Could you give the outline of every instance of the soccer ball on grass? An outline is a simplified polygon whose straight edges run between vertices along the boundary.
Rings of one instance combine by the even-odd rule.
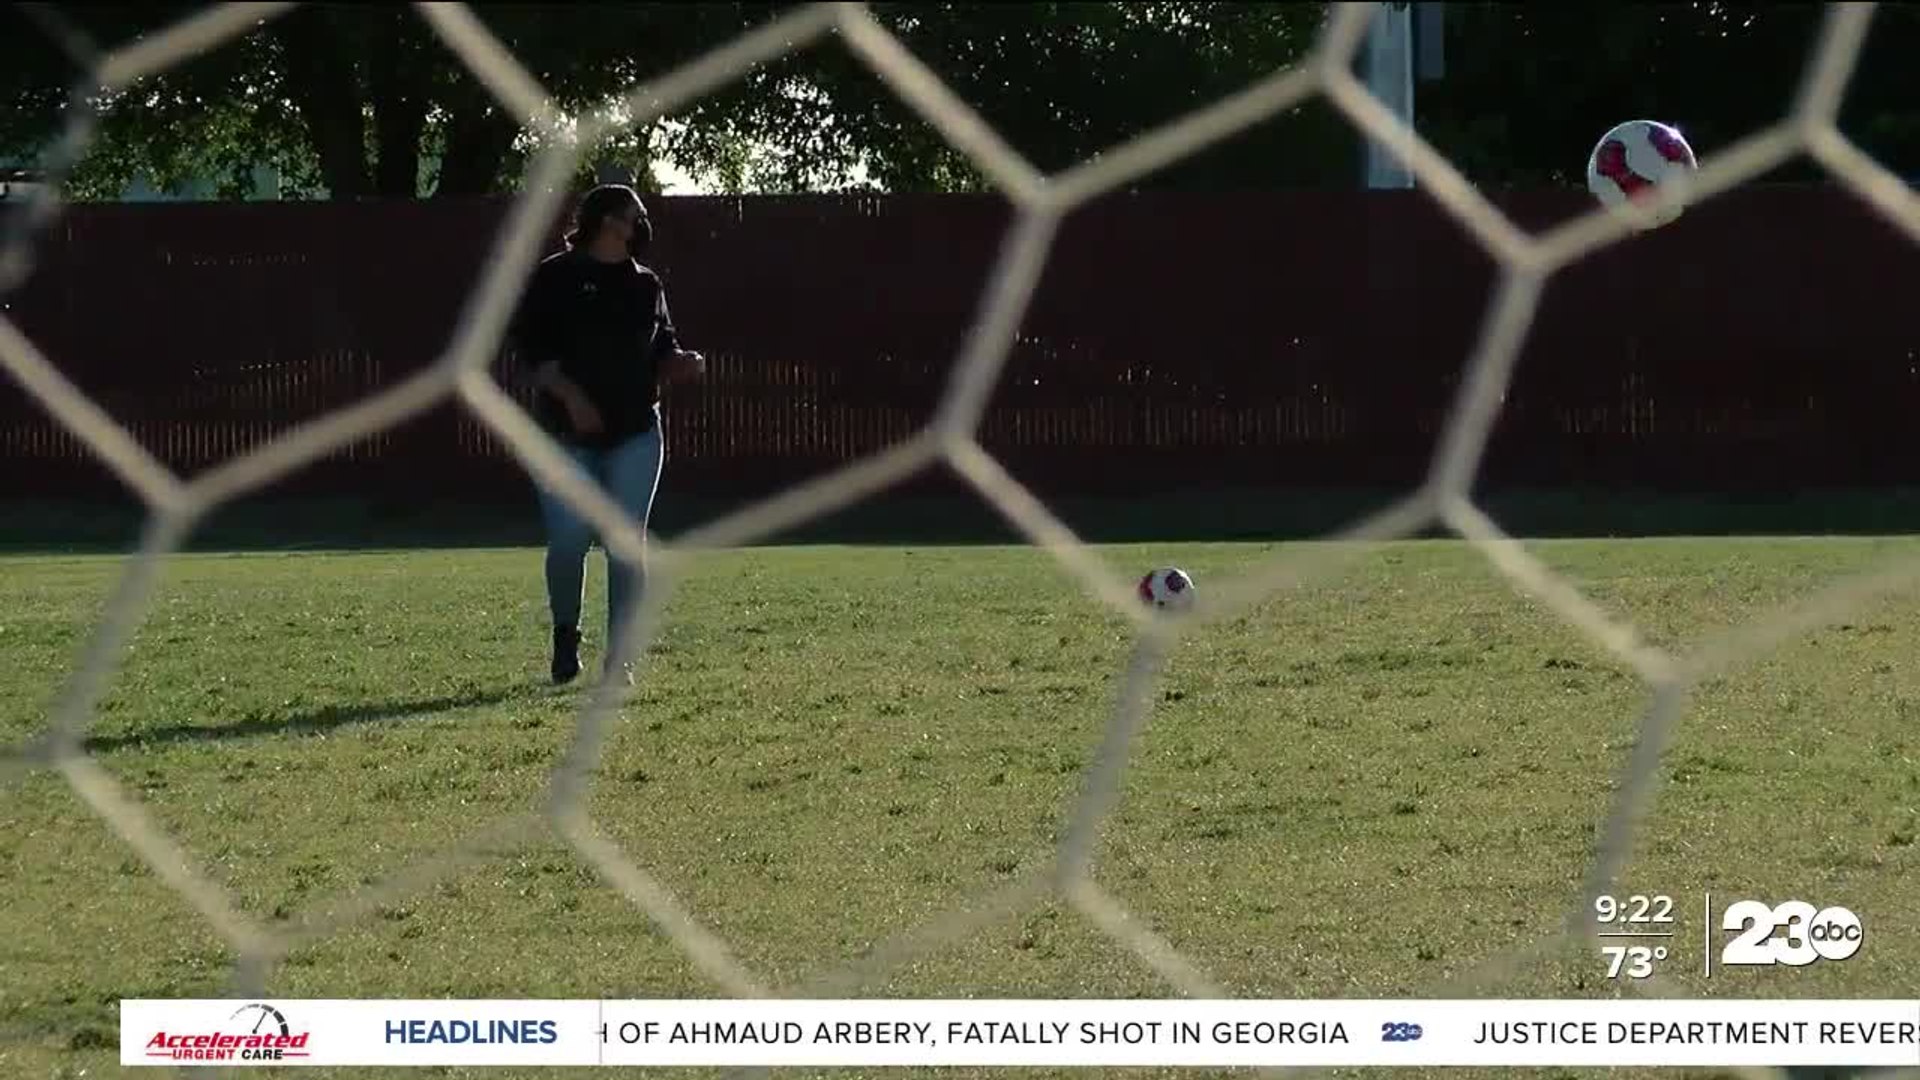
[[[1142,599],[1151,606],[1160,610],[1185,611],[1194,603],[1194,585],[1190,576],[1178,568],[1164,567],[1152,570],[1140,579],[1137,590]]]
[[[1606,133],[1592,150],[1587,166],[1587,183],[1590,191],[1606,209],[1621,215],[1643,230],[1667,225],[1680,216],[1680,208],[1650,209],[1645,205],[1666,188],[1686,183],[1698,167],[1694,152],[1681,133],[1670,125],[1648,120],[1633,120],[1617,125]]]

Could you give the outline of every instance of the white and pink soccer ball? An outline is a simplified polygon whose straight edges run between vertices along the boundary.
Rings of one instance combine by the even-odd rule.
[[[1682,214],[1680,208],[1649,209],[1646,203],[1662,190],[1688,182],[1698,167],[1694,152],[1677,127],[1650,120],[1633,120],[1615,126],[1600,139],[1589,156],[1586,181],[1591,192],[1604,207],[1629,219],[1637,228],[1650,229],[1668,225]]]
[[[1188,610],[1194,602],[1194,585],[1190,576],[1178,568],[1165,567],[1152,570],[1140,579],[1137,586],[1137,592],[1144,602],[1156,609],[1176,612]]]

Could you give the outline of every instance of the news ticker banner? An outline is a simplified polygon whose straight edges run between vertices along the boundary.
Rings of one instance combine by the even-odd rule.
[[[1920,1066],[1920,1000],[272,1000],[141,1000],[121,1002],[121,1063],[130,1066],[788,1066],[833,1067],[923,1066],[1621,1066]]]

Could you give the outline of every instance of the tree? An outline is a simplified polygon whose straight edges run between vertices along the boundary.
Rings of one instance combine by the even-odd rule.
[[[1011,145],[1046,173],[1064,169],[1274,73],[1308,52],[1323,16],[1323,5],[1288,3],[920,3],[875,4],[874,15]],[[842,47],[787,65],[794,82],[808,89],[789,91],[789,101],[811,95],[818,107],[793,107],[774,128],[747,133],[783,148],[787,155],[763,168],[768,186],[803,189],[819,164],[859,159],[879,186],[888,189],[976,190],[983,182],[971,164]],[[1147,180],[1157,187],[1263,187],[1351,181],[1356,140],[1329,108],[1315,103],[1259,126]],[[728,113],[689,137],[740,133],[740,122]]]
[[[510,189],[530,148],[517,125],[408,7],[315,3],[269,22],[261,30],[143,83],[107,105],[97,148],[74,178],[81,195],[108,192],[143,173],[161,187],[212,173],[228,196],[243,192],[257,163],[278,167],[292,195],[344,198],[475,194]],[[876,15],[1043,168],[1060,168],[1261,77],[1303,53],[1320,16],[1317,5],[1176,3],[880,4]],[[847,187],[862,164],[883,188],[969,189],[980,184],[974,170],[842,47],[826,43],[745,76],[656,129],[620,133],[604,153],[635,163],[661,153],[719,175],[727,186],[763,190],[820,190]],[[472,10],[568,109],[585,109],[778,13],[778,4],[477,5]],[[1208,165],[1171,170],[1174,183],[1240,179],[1257,185],[1345,173],[1346,134],[1332,117],[1270,125]],[[0,151],[28,152],[57,131],[70,73],[52,73],[45,43],[22,31],[6,35],[0,62],[13,61],[14,122],[0,128]],[[123,43],[196,9],[196,4],[81,6],[69,16],[101,43]]]
[[[258,164],[277,167],[290,197],[397,198],[476,195],[513,190],[536,143],[407,5],[307,4],[106,102],[98,139],[73,180],[78,195],[107,195],[141,174],[160,187],[212,175],[228,197],[244,193]],[[1450,3],[1446,78],[1420,86],[1416,120],[1423,134],[1478,183],[1490,186],[1577,184],[1593,138],[1621,119],[1644,115],[1677,121],[1705,153],[1784,116],[1823,13],[1817,3],[1611,5],[1575,0],[1560,4]],[[1140,1],[1136,2],[874,4],[873,14],[1036,167],[1055,172],[1248,85],[1307,54],[1325,17],[1325,4]],[[589,162],[647,177],[650,162],[666,156],[734,191],[979,190],[979,173],[840,43],[822,42],[742,76],[660,124],[616,132]],[[470,8],[569,112],[589,109],[779,14],[787,5],[767,3],[480,4]],[[1361,138],[1334,110],[1316,99],[1141,180],[1140,187],[1204,190],[1353,185]],[[1920,171],[1920,112],[1906,96],[1906,58],[1920,42],[1920,6],[1882,5],[1848,99],[1845,128],[1869,150],[1908,176]],[[15,5],[0,17],[0,121],[0,155],[32,156],[58,133],[76,70],[22,14],[52,5]],[[64,17],[107,46],[131,41],[202,6],[158,2],[64,6]]]
[[[1490,186],[1579,185],[1593,141],[1618,121],[1644,117],[1678,123],[1701,154],[1709,154],[1786,117],[1825,16],[1825,5],[1812,3],[1731,4],[1711,2],[1629,5],[1580,2],[1529,4],[1449,3],[1446,78],[1420,87],[1416,119],[1424,135],[1476,182]],[[1906,59],[1920,43],[1920,11],[1909,5],[1881,5],[1846,99],[1842,126],[1868,150],[1908,176],[1920,171],[1920,111],[1912,99]],[[1775,179],[1817,179],[1819,167],[1800,161],[1776,174]]]
[[[437,38],[410,5],[308,4],[103,102],[99,139],[72,179],[81,197],[114,192],[142,173],[163,189],[202,175],[218,177],[223,196],[239,195],[250,185],[252,168],[265,164],[279,169],[292,196],[347,198],[474,195],[510,189],[532,148],[519,123]],[[771,5],[640,3],[616,5],[479,4],[472,9],[569,111],[600,105],[617,91],[734,35],[772,11]],[[14,26],[0,40],[1,85],[15,105],[0,128],[0,152],[27,156],[47,145],[63,123],[67,87],[83,73],[54,61],[59,55],[37,31]],[[65,15],[97,42],[112,46],[139,38],[204,5],[155,3],[148,5],[87,5]],[[654,152],[650,132],[630,132],[611,141],[602,154],[639,164]]]

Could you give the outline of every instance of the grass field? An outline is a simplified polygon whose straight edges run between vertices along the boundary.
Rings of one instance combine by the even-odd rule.
[[[1278,596],[1239,621],[1193,632],[1170,659],[1098,850],[1096,878],[1145,925],[1236,996],[1427,995],[1554,932],[1575,901],[1647,697],[1631,673],[1456,542],[1383,545],[1319,584]],[[755,976],[778,988],[823,973],[1046,864],[1112,709],[1132,640],[1123,621],[1093,604],[1042,553],[1014,547],[787,547],[710,555],[686,584],[597,771],[590,809],[604,832],[675,892]],[[544,686],[545,626],[536,551],[183,555],[172,560],[90,734],[93,753],[250,917],[287,926],[496,822],[537,807],[585,695]],[[1919,997],[1920,615],[1908,597],[1886,597],[1702,687],[1670,748],[1621,891],[1671,894],[1681,933],[1662,978],[1679,995]],[[0,1071],[7,1077],[115,1076],[118,998],[222,995],[232,959],[213,932],[51,771],[0,771]],[[269,984],[280,997],[637,997],[717,994],[666,936],[564,844],[542,840],[460,870],[289,956]],[[1680,648],[1920,547],[1901,539],[1540,542],[1538,555],[1660,646]],[[921,996],[1158,996],[1174,992],[1147,964],[1070,909],[1049,902],[934,950],[861,992]],[[0,740],[30,739],[90,632],[121,563],[104,557],[6,556],[0,570]],[[1850,906],[1868,926],[1867,946],[1847,963],[1701,978],[1701,892]],[[1471,991],[1500,997],[1612,995],[1599,955],[1584,945],[1550,951]],[[1287,544],[1104,547],[1125,571],[1175,561],[1207,588],[1286,552]],[[596,555],[589,602],[597,612],[603,583]],[[460,1075],[458,1070],[389,1070],[385,1076]]]

